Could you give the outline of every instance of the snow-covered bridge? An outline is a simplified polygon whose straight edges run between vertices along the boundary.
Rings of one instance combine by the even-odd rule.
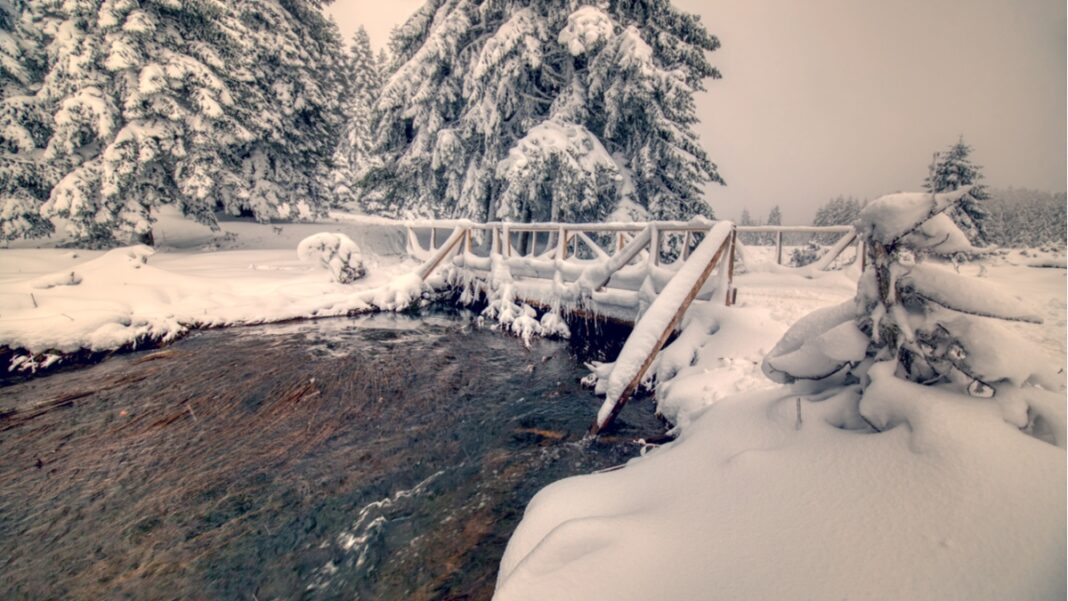
[[[594,434],[612,420],[638,387],[659,352],[679,327],[688,308],[696,301],[734,304],[738,291],[733,285],[736,258],[744,254],[738,242],[738,233],[774,235],[776,264],[782,265],[783,234],[798,233],[841,236],[826,254],[804,270],[818,271],[827,270],[848,246],[857,245],[857,258],[864,255],[853,227],[804,227],[774,226],[740,227],[728,221],[716,222],[697,220],[688,222],[609,223],[476,223],[461,221],[413,222],[407,225],[409,253],[424,261],[417,273],[424,280],[443,265],[449,265],[452,283],[461,288],[469,301],[477,295],[505,301],[503,305],[522,303],[552,312],[608,317],[635,324],[610,374],[606,402],[591,430]]]

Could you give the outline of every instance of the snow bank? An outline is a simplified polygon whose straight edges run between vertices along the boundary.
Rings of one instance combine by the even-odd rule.
[[[298,318],[336,316],[376,309],[399,310],[419,301],[425,287],[421,279],[412,275],[419,263],[395,254],[398,245],[403,251],[404,228],[393,222],[376,223],[373,219],[353,218],[328,224],[356,235],[384,253],[365,256],[367,277],[356,284],[343,285],[322,276],[320,260],[341,280],[363,268],[359,248],[345,232],[321,232],[327,223],[267,225],[223,222],[240,233],[213,233],[199,225],[164,218],[157,226],[156,237],[166,250],[158,252],[146,246],[120,248],[108,252],[49,249],[0,249],[0,345],[28,351],[31,355],[68,353],[83,349],[102,351],[138,344],[147,339],[169,341],[193,327],[252,324]],[[301,238],[301,256],[316,259],[311,265],[292,254]],[[24,368],[33,369],[35,361],[22,361]],[[310,237],[306,236],[317,228],[321,231]]]
[[[860,434],[830,426],[837,403],[856,401],[847,394],[823,401],[805,396],[802,388],[779,389],[724,399],[699,416],[678,441],[631,462],[625,470],[563,480],[543,490],[533,499],[502,560],[496,601],[535,599],[873,599],[947,600],[1058,599],[1065,595],[1065,455],[1063,450],[1024,435],[1003,420],[993,401],[977,411],[949,396],[895,378],[876,394],[885,402],[908,402],[922,392],[925,402],[911,402],[908,425],[877,434]]]

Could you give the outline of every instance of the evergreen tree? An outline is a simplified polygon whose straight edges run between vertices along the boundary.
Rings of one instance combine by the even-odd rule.
[[[851,225],[856,221],[863,206],[861,202],[852,196],[848,197],[838,196],[821,206],[815,214],[812,224],[821,227],[845,225]],[[819,243],[826,244],[832,243],[838,236],[832,235],[819,235],[815,237]]]
[[[24,136],[18,157],[29,158],[42,177],[15,185],[16,191],[37,201],[30,212],[40,218],[65,217],[71,235],[88,244],[105,245],[131,240],[150,241],[153,208],[173,202],[186,214],[215,227],[215,210],[249,214],[259,219],[312,217],[329,195],[324,182],[341,122],[340,104],[345,90],[337,70],[342,57],[336,27],[322,16],[318,0],[251,0],[240,3],[206,0],[179,3],[168,0],[68,0],[33,4],[32,20],[40,23],[47,60],[31,101],[15,95],[2,100],[3,142],[10,148],[13,130],[31,131],[32,149]],[[38,234],[18,213],[28,205],[11,200],[6,179],[0,222],[5,238]],[[19,110],[19,106],[33,106],[37,112]]]
[[[40,215],[40,207],[47,198],[54,175],[48,172],[41,158],[52,120],[35,96],[43,81],[46,57],[45,38],[41,28],[47,23],[41,6],[20,0],[0,0],[0,110],[0,241],[48,234],[53,230],[51,222]]]
[[[770,211],[767,220],[766,225],[771,226],[782,226],[782,213],[779,205],[775,205]],[[765,244],[775,244],[776,234],[772,233],[769,233],[764,235]]]
[[[372,50],[369,38],[365,29],[361,26],[353,38],[347,69],[351,91],[350,101],[346,108],[348,121],[335,156],[336,167],[332,177],[336,205],[350,204],[355,200],[358,183],[370,169],[373,158],[370,152],[371,143],[370,124],[371,110],[381,87],[380,66],[386,58],[381,53],[377,59]]]
[[[929,176],[925,179],[924,189],[930,192],[948,192],[967,186],[972,186],[972,193],[948,214],[975,244],[986,244],[985,222],[990,215],[983,205],[989,196],[984,186],[980,184],[983,177],[980,167],[972,163],[970,159],[972,148],[964,142],[962,135],[957,142],[942,153],[936,153]]]
[[[990,199],[984,204],[991,216],[985,221],[986,241],[1000,246],[1020,248],[1036,247],[1050,244],[1063,245],[1066,241],[1066,214],[1068,207],[1064,192],[1056,194],[1034,190],[1009,188],[990,190]]]
[[[708,77],[720,77],[705,55],[719,46],[696,17],[678,12],[665,0],[616,0],[587,5],[569,0],[530,3],[523,0],[430,0],[391,36],[394,71],[375,109],[375,147],[384,162],[366,177],[365,206],[395,215],[446,216],[509,220],[634,218],[681,219],[712,212],[701,197],[704,184],[723,181],[696,139],[693,94]]]

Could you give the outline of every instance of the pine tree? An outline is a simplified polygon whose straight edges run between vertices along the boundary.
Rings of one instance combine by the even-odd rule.
[[[857,219],[862,208],[862,203],[852,196],[848,197],[839,196],[824,204],[817,210],[812,223],[815,226],[823,227],[845,225],[852,225]],[[836,240],[836,235],[817,235],[816,240],[823,244],[829,244]]]
[[[13,186],[21,195],[47,200],[33,211],[39,218],[61,217],[68,221],[68,233],[85,244],[107,245],[130,240],[150,241],[153,209],[163,204],[175,204],[185,214],[214,227],[216,210],[250,214],[261,220],[310,217],[320,210],[329,194],[324,182],[340,125],[344,85],[336,71],[342,57],[336,28],[321,15],[318,0],[254,0],[238,3],[209,0],[179,3],[167,0],[70,0],[35,4],[33,20],[48,24],[41,27],[47,63],[30,103],[16,96],[3,100],[3,131],[32,131],[33,149],[24,143],[18,156],[31,158],[41,178]],[[43,233],[28,226],[8,192],[10,179],[3,183],[5,197],[0,219],[5,238]],[[34,106],[37,112],[17,110],[20,103]],[[11,147],[10,136],[5,133],[3,143]]]
[[[948,192],[967,186],[972,186],[972,193],[949,213],[953,219],[975,244],[986,244],[985,222],[990,215],[983,205],[989,197],[985,187],[979,183],[983,178],[980,167],[972,163],[970,159],[972,148],[964,142],[962,135],[957,142],[942,153],[936,153],[930,173],[925,180],[924,189],[930,192]]]
[[[771,226],[782,226],[782,215],[780,205],[775,205],[770,211],[767,220],[766,225]],[[775,244],[776,238],[776,234],[772,233],[769,233],[764,235],[764,244]]]
[[[429,0],[390,39],[394,70],[375,109],[376,150],[384,163],[369,174],[363,203],[395,215],[446,216],[509,220],[630,218],[681,219],[712,212],[703,199],[703,185],[723,181],[696,139],[693,95],[707,78],[720,77],[705,56],[719,45],[695,17],[678,12],[665,0],[612,1],[583,6],[564,0],[530,3],[519,0]]]
[[[371,109],[378,95],[381,85],[380,65],[387,59],[381,53],[377,59],[372,50],[369,37],[365,29],[361,26],[354,36],[346,69],[351,78],[349,82],[351,99],[346,108],[347,122],[344,134],[341,138],[335,158],[336,166],[332,178],[336,205],[350,205],[356,200],[358,183],[371,169],[371,162],[374,158],[370,151],[372,142],[370,130]]]
[[[47,198],[54,175],[47,170],[41,159],[51,125],[51,119],[35,95],[42,83],[46,64],[45,38],[42,28],[45,20],[41,6],[20,0],[0,0],[0,110],[0,242],[17,238],[45,235],[54,230],[51,222],[40,215],[40,208]]]

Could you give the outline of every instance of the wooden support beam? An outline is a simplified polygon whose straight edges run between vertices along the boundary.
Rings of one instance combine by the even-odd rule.
[[[431,226],[430,231],[430,246],[429,250],[432,252],[437,250],[437,228]]]
[[[726,279],[725,304],[729,307],[734,305],[736,301],[736,294],[737,290],[733,288],[733,280],[735,268],[735,260],[737,229],[733,228],[728,239],[729,246],[728,253],[728,262]]]
[[[445,258],[459,248],[460,245],[470,230],[465,227],[457,227],[442,246],[435,254],[415,272],[424,282],[429,276],[441,263]]]
[[[606,420],[601,424],[596,419],[589,431],[591,435],[595,436],[615,419],[631,396],[635,393],[649,368],[669,338],[679,326],[684,315],[726,252],[733,249],[732,239],[733,234],[723,241],[712,258],[705,267],[676,311],[668,325],[661,333],[655,345],[645,359],[641,367],[633,377],[615,402]]]
[[[690,252],[690,247],[692,243],[692,232],[686,230],[685,234],[682,254],[682,258],[684,261],[689,258]]]
[[[602,249],[599,245],[583,232],[576,232],[576,238],[581,239],[599,259],[609,259],[609,254]]]
[[[783,231],[775,231],[776,257],[776,265],[782,265],[783,235]]]
[[[857,236],[855,229],[851,231],[838,240],[834,246],[821,258],[814,265],[815,270],[821,271],[825,271],[829,269],[831,264],[841,255],[845,248],[851,245],[856,240]]]

